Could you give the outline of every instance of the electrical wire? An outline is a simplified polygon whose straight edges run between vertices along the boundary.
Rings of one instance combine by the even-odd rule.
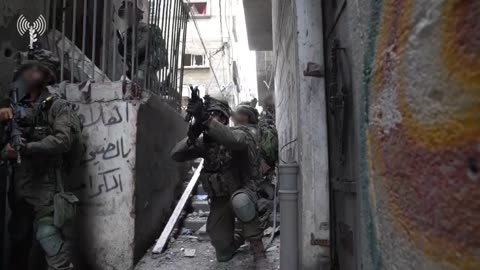
[[[195,16],[192,11],[190,7],[190,0],[186,0],[188,1],[188,6],[190,15],[193,21],[197,32],[201,42],[203,48],[207,57],[208,57],[209,61],[209,66],[214,76],[216,82],[220,90],[222,89],[215,71],[211,63],[211,58],[209,55],[207,50],[202,36],[199,29]]]
[[[281,19],[279,32],[279,36],[276,43],[279,44],[285,55],[286,55],[285,50],[282,43],[279,42],[283,39],[282,38],[284,22],[284,18],[287,16],[283,16],[283,12],[285,11],[285,5],[286,1],[282,1],[281,12]],[[275,59],[275,64],[272,63],[273,67],[272,74],[271,72],[270,78],[268,84],[269,86],[272,85],[272,81],[274,76],[275,75],[278,64],[278,60],[279,52],[281,50],[277,50],[276,53],[275,57],[272,59]]]
[[[280,156],[280,160],[284,163],[288,163],[286,161],[281,158],[281,154],[284,149],[291,144],[297,142],[297,138],[294,139],[287,143],[282,146],[279,151]]]
[[[221,4],[222,0],[219,0],[219,15],[220,25],[221,41],[223,45],[223,28],[222,11],[222,6]]]
[[[230,43],[232,39],[231,40],[230,28],[228,24],[227,17],[228,16],[227,11],[227,7],[225,4],[225,25],[227,29],[227,33],[229,38],[229,43]],[[222,0],[219,0],[220,4],[220,10],[221,8],[221,4]],[[228,3],[227,1],[226,3]]]

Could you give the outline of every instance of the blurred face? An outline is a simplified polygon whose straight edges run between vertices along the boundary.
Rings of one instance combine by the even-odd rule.
[[[266,109],[271,110],[275,108],[274,99],[272,95],[270,95],[266,97],[265,101],[265,105]]]
[[[234,115],[233,120],[235,125],[247,125],[249,122],[249,116],[247,114],[239,112],[236,112]]]
[[[228,123],[228,120],[223,113],[215,111],[211,113],[212,118],[225,125],[229,124]]]
[[[127,24],[127,25],[131,26],[134,25],[135,22],[140,22],[142,18],[142,13],[137,11],[137,14],[134,14],[135,7],[134,7],[133,3],[130,2],[126,5],[125,10],[124,18]]]
[[[41,88],[43,86],[45,74],[39,67],[32,67],[28,69],[24,71],[23,70],[22,77],[26,84],[29,91],[37,88]]]

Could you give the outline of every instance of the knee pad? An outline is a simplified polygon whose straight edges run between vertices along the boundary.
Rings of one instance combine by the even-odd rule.
[[[246,192],[242,191],[237,191],[232,195],[231,200],[232,207],[234,211],[237,218],[241,221],[246,223],[252,221],[256,216],[256,208],[255,204],[251,198]]]
[[[59,229],[53,225],[45,224],[41,224],[37,226],[36,237],[45,253],[49,256],[54,256],[59,254],[64,244],[61,234]]]

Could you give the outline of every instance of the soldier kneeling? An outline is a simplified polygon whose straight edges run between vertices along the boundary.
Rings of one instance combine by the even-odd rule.
[[[205,104],[201,101],[190,100],[187,110],[196,119],[196,124],[190,127],[189,137],[179,142],[172,151],[172,158],[180,162],[204,157],[204,167],[201,173],[200,180],[210,199],[210,213],[207,223],[207,232],[216,251],[216,257],[219,262],[229,261],[234,255],[237,249],[244,243],[245,239],[249,241],[255,259],[256,269],[270,269],[264,250],[262,239],[263,231],[256,208],[257,192],[258,184],[261,179],[260,168],[259,133],[256,124],[258,120],[251,117],[247,112],[244,107],[240,107],[235,116],[236,127],[228,127],[231,110],[226,100],[205,96]],[[239,220],[242,226],[242,234],[235,234],[235,217]]]

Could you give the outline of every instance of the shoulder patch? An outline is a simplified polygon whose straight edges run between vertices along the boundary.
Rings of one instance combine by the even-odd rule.
[[[40,107],[42,111],[48,111],[52,106],[54,102],[59,98],[54,95],[52,95],[46,98],[41,102]]]

